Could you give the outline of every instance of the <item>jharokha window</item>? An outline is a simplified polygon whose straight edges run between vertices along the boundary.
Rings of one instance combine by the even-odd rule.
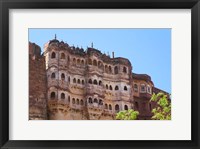
[[[81,83],[79,78],[78,80],[78,84],[80,84]]]
[[[63,93],[61,93],[61,99],[65,99],[65,94]]]
[[[97,66],[97,61],[95,60],[93,60],[93,65],[96,66]]]
[[[84,80],[82,80],[82,85],[84,85]]]
[[[106,103],[105,105],[105,109],[108,109],[108,105]]]
[[[134,84],[134,91],[137,92],[138,92],[138,85],[136,84]]]
[[[124,105],[124,110],[128,110],[128,106],[126,105]]]
[[[119,104],[115,105],[115,111],[119,111],[119,105],[117,105]]]
[[[90,58],[88,61],[89,66],[90,65],[92,65],[92,60]]]
[[[97,85],[97,80],[94,80],[93,84]]]
[[[63,72],[61,75],[61,79],[64,80],[65,78],[65,74]]]
[[[124,86],[124,90],[127,91],[127,86]]]
[[[118,67],[116,65],[114,69],[115,74],[118,74]]]
[[[90,78],[88,82],[90,84],[92,84],[92,80]]]
[[[147,89],[147,91],[150,95],[151,93],[151,88],[148,84]]]
[[[76,78],[74,78],[73,81],[73,83],[76,83]]]
[[[55,79],[55,73],[52,73],[51,76],[52,79]]]
[[[144,84],[141,84],[141,92],[146,92],[146,88]]]
[[[54,58],[56,58],[56,56],[55,52],[52,52],[51,56],[52,60]]]
[[[61,53],[61,59],[65,59],[65,54],[63,53]]]
[[[51,99],[55,99],[55,92],[51,92],[51,96],[50,94]]]
[[[123,72],[126,73],[127,73],[127,68],[125,67],[123,67]]]
[[[109,103],[109,110],[112,110],[112,107]]]

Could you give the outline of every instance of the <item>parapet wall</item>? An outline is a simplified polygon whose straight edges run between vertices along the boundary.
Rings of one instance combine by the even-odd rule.
[[[44,57],[40,55],[39,48],[40,47],[32,43],[29,43],[29,118],[30,120],[35,119],[47,119],[47,108],[46,95],[47,91],[46,87],[47,85],[46,74],[45,63],[45,59]],[[33,52],[34,50],[35,52],[35,53]]]

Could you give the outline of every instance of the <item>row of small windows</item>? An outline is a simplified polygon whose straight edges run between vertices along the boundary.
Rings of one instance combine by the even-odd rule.
[[[88,82],[89,84],[102,85],[102,81],[97,82],[97,80],[92,81],[92,79],[89,79]],[[110,85],[109,87],[106,83],[106,89],[114,90],[112,89],[114,88]],[[119,87],[116,85],[114,89],[115,90],[119,90]],[[124,90],[127,91],[128,90],[126,85],[125,87],[124,85]]]
[[[92,79],[89,79],[88,82],[90,84],[98,85],[101,86],[102,85],[102,81],[100,79],[99,83],[96,79],[92,81]],[[85,82],[84,81],[83,79],[82,81],[79,79],[74,78],[73,81],[73,83],[83,84],[83,86]],[[108,89],[113,90],[112,86],[110,85],[109,87],[106,83],[106,89]],[[65,78],[65,76],[63,72],[61,75],[61,79],[64,80]],[[52,73],[51,76],[52,79],[55,79],[55,73]],[[119,89],[119,87],[117,86],[115,86],[114,90],[120,90]],[[125,87],[124,85],[124,91],[127,91],[128,90],[126,85]],[[137,86],[134,86],[134,89],[137,89]],[[70,76],[68,79],[69,83],[70,81]]]
[[[88,99],[88,102],[89,104],[96,103],[100,105],[103,105],[103,102],[100,98],[99,100],[95,98],[94,97],[94,101],[91,97]],[[77,97],[76,101],[75,98],[72,98],[72,104],[77,104],[77,105],[81,104],[79,105],[84,105],[84,103],[82,99],[80,101]],[[111,104],[107,105],[109,104],[105,104],[105,109],[106,109],[112,110],[112,106]],[[55,99],[56,97],[54,96],[56,96],[55,92],[51,92],[51,99]],[[119,111],[119,106],[117,103],[115,106],[115,110],[118,111]],[[65,99],[65,94],[63,93],[61,93],[61,99]],[[124,105],[124,109],[127,110],[128,110],[128,106],[126,105]],[[68,101],[70,104],[70,96],[68,96]]]
[[[101,99],[99,101],[95,98],[93,101],[91,97],[89,97],[88,102],[89,104],[96,103],[100,103],[98,104],[103,105],[103,103]],[[107,105],[109,104],[105,104],[104,107],[106,109],[112,110],[112,105],[111,104]],[[118,111],[119,111],[119,106],[117,103],[115,106],[115,110]],[[124,105],[124,110],[128,110],[128,106],[126,105]]]
[[[74,57],[73,60],[73,64],[77,64],[76,63],[79,65],[84,65],[85,64],[84,60],[77,59],[77,61]]]
[[[85,82],[86,81],[78,79],[74,78],[73,81],[73,83],[83,84],[84,86]],[[65,74],[63,72],[61,75],[61,79],[64,80],[65,78]],[[52,79],[55,79],[55,73],[52,73],[51,76]],[[70,82],[70,77],[68,77],[68,82]]]
[[[83,84],[84,86],[85,81],[83,79],[82,81],[79,79],[74,78],[73,81],[73,83]],[[69,82],[70,82],[70,81],[69,80]]]
[[[106,89],[108,89],[113,90],[112,86],[110,85],[109,87],[106,83]],[[115,86],[114,90],[120,90],[119,89],[119,87],[117,86]],[[127,91],[128,90],[126,85],[125,87],[124,85],[124,91]]]
[[[90,97],[89,96],[88,102],[89,104],[96,103],[100,105],[103,105],[103,102],[100,98],[99,100],[96,98],[94,98],[94,100]]]
[[[80,105],[78,104],[83,105],[84,105],[84,103],[82,99],[80,101],[77,97],[76,101],[74,97],[72,100],[72,104],[75,104]],[[56,99],[56,93],[55,92],[51,92],[50,98],[52,99]],[[65,99],[65,94],[63,93],[60,94],[61,99],[65,100],[63,99]],[[68,103],[70,103],[70,96],[68,96]]]
[[[102,85],[102,81],[100,80],[99,82],[95,79],[93,82],[92,79],[89,79],[88,82],[89,84],[100,85],[101,86]]]
[[[90,65],[98,66],[99,68],[103,68],[103,65],[101,61],[98,61],[98,64],[97,61],[98,60],[93,60],[93,62],[91,58],[90,60],[89,58],[88,63]],[[73,64],[83,65],[85,64],[84,60],[77,59],[76,61],[76,58],[73,58]],[[108,73],[112,73],[112,67],[107,65],[105,65],[105,72]],[[118,66],[115,66],[114,69],[114,74],[118,74],[119,73]],[[52,52],[51,57],[52,59],[56,58],[56,56],[55,52]],[[65,54],[63,53],[61,53],[61,59],[65,59]],[[127,73],[127,69],[124,65],[123,70],[124,71],[122,72]],[[69,57],[68,56],[68,61],[70,61]]]
[[[150,93],[151,93],[151,87],[148,85],[147,87],[143,84],[141,84],[140,89],[141,92],[146,92],[146,89],[147,89],[147,92]],[[138,92],[138,85],[136,84],[134,84],[134,91],[137,92]]]
[[[56,58],[56,53],[54,52],[52,52],[51,57],[52,59]],[[65,59],[65,54],[63,53],[62,52],[60,58],[63,59]]]

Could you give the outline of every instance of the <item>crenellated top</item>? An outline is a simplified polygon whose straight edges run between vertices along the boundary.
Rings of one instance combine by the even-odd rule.
[[[41,56],[41,49],[37,44],[29,42],[29,55],[34,56]]]
[[[64,50],[62,51],[67,51],[71,54],[76,56],[80,56],[84,58],[88,57],[86,56],[92,57],[90,56],[94,56],[106,63],[114,65],[120,64],[125,65],[131,68],[131,64],[129,60],[125,58],[119,57],[111,57],[105,54],[104,54],[99,50],[92,47],[89,47],[85,50],[82,48],[71,46],[70,46],[62,41],[60,42],[59,40],[55,39],[51,40],[45,45],[44,53],[45,52],[46,53],[52,49],[59,50],[59,51]]]

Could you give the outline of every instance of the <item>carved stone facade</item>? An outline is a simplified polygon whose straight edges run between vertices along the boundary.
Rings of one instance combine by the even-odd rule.
[[[46,43],[44,49],[44,53],[40,60],[42,66],[44,61],[43,58],[45,58],[45,62],[46,68],[44,69],[46,74],[40,78],[46,77],[47,83],[45,88],[38,88],[38,92],[42,92],[46,98],[46,102],[48,109],[46,113],[48,115],[46,119],[55,120],[111,120],[115,119],[116,113],[122,110],[134,109],[139,111],[140,113],[139,119],[150,119],[152,115],[150,110],[156,105],[151,105],[149,102],[152,92],[154,89],[154,85],[149,75],[133,74],[130,60],[120,57],[114,58],[114,52],[112,58],[102,53],[98,50],[92,47],[90,47],[85,50],[81,48],[76,48],[56,39],[53,39]],[[30,91],[30,95],[34,95],[36,93],[32,89],[34,84],[31,80],[35,79],[30,77]],[[32,69],[36,65],[30,64]],[[42,86],[46,83],[40,81]],[[35,75],[36,82],[39,81]],[[33,61],[30,57],[28,61]],[[33,101],[32,97],[29,101]],[[30,53],[34,50],[29,50]],[[40,75],[45,73],[39,73]]]

